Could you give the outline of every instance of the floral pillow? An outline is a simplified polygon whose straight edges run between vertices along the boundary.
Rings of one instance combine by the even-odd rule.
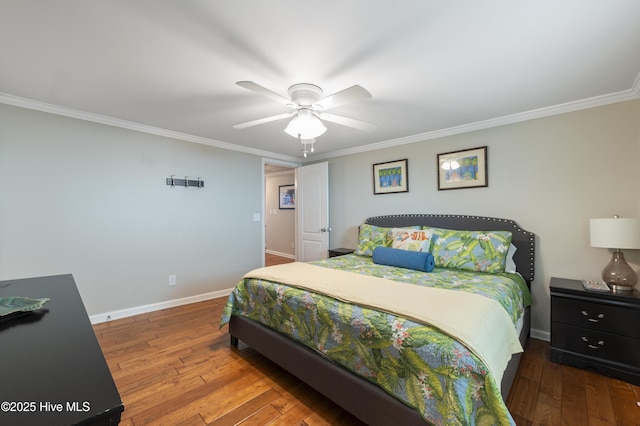
[[[433,233],[433,241],[431,249],[436,266],[440,267],[492,273],[500,273],[505,271],[505,264],[512,238],[512,233],[507,231],[465,231],[434,228]]]
[[[356,249],[355,254],[366,256],[372,256],[374,249],[379,246],[390,247],[392,246],[391,237],[391,230],[394,228],[383,227],[367,224],[361,224],[359,230],[358,245]],[[421,227],[412,227],[406,229],[418,229]]]
[[[429,252],[431,244],[433,229],[418,229],[394,228],[391,231],[391,247],[394,248],[413,251]]]

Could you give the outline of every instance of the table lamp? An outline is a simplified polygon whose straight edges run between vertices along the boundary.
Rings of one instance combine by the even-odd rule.
[[[600,247],[613,249],[613,255],[611,260],[602,273],[602,277],[604,281],[614,292],[621,291],[633,291],[634,287],[637,282],[637,275],[633,269],[629,266],[625,259],[621,249],[640,249],[640,219],[634,218],[621,218],[615,216],[612,218],[599,218],[590,220],[590,239],[592,247]]]

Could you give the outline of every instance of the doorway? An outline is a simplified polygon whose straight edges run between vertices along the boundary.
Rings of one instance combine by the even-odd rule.
[[[264,249],[263,258],[263,265],[267,265],[267,255],[270,263],[291,261],[296,259],[296,210],[280,203],[280,190],[295,184],[295,170],[297,165],[289,163],[275,162],[268,160],[263,160],[263,198],[264,220],[263,245]]]

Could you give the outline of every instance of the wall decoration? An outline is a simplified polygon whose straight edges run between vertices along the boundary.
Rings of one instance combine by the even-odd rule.
[[[279,209],[295,209],[295,185],[279,185]]]
[[[183,179],[176,179],[174,176],[176,175],[172,175],[168,178],[166,178],[166,185],[173,187],[179,186],[187,188],[191,187],[204,188],[204,180],[200,177],[197,178],[197,180],[190,180],[188,175]]]
[[[373,170],[374,192],[375,195],[382,194],[404,192],[408,192],[408,159],[404,159],[390,162],[373,164]]]
[[[441,154],[437,154],[438,186],[438,190],[463,189],[461,188],[488,187],[487,150],[487,146]]]

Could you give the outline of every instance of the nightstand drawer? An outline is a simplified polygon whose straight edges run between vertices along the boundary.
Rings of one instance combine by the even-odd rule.
[[[557,323],[552,323],[551,328],[551,346],[557,348],[580,354],[629,365],[629,366],[640,367],[640,340],[630,338],[623,336]]]
[[[640,323],[640,310],[632,309],[575,299],[569,299],[561,297],[552,297],[552,320],[555,322],[577,326],[636,338],[640,338],[640,327],[636,326]]]

